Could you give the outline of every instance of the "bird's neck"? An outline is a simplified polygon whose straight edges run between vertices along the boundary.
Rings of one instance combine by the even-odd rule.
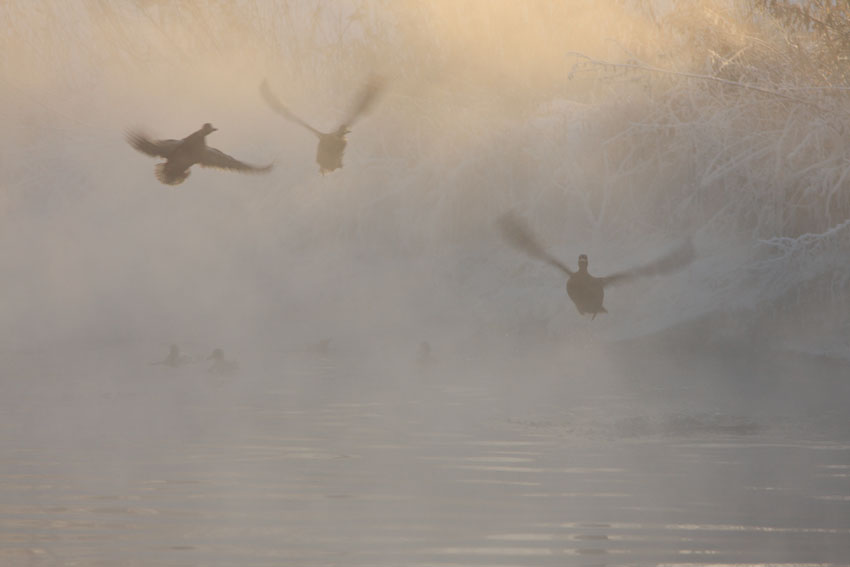
[[[205,139],[208,134],[202,129],[195,132],[188,137],[187,139],[199,144],[205,145]]]

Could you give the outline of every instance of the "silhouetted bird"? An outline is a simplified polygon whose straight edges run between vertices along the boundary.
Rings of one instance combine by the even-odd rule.
[[[543,261],[557,268],[568,276],[566,287],[568,295],[582,315],[589,314],[594,318],[598,313],[608,313],[603,305],[604,290],[607,286],[625,283],[639,277],[665,274],[680,270],[694,259],[694,248],[690,238],[674,250],[650,263],[603,277],[596,277],[589,274],[587,269],[588,259],[584,253],[579,256],[577,271],[573,271],[561,261],[547,253],[536,237],[520,218],[508,212],[498,220],[503,237],[512,245],[530,256]]]
[[[222,348],[215,348],[207,360],[212,360],[212,364],[208,370],[210,373],[222,376],[230,376],[236,373],[238,369],[238,362],[226,360]]]
[[[174,185],[182,183],[190,174],[189,168],[193,165],[198,164],[204,167],[213,167],[251,173],[259,173],[271,171],[272,164],[265,166],[256,166],[244,163],[214,148],[207,146],[205,137],[216,130],[210,123],[205,123],[201,129],[180,140],[169,139],[163,140],[152,140],[139,132],[129,132],[126,139],[136,150],[154,157],[162,157],[167,160],[156,165],[155,171],[157,179],[165,184]]]
[[[192,362],[192,357],[185,355],[181,355],[179,347],[175,344],[171,344],[168,355],[163,360],[151,363],[154,365],[166,365],[175,368],[189,364]]]
[[[307,123],[291,112],[286,106],[281,103],[271,91],[266,81],[263,82],[260,88],[262,95],[271,108],[286,118],[304,127],[318,137],[319,141],[316,156],[316,161],[319,166],[321,174],[329,173],[343,166],[342,159],[347,143],[346,137],[357,118],[369,110],[375,101],[382,88],[382,81],[376,78],[372,78],[361,91],[347,117],[337,129],[328,133],[323,133]]]
[[[306,353],[322,356],[329,356],[331,348],[330,350],[331,338],[325,338],[312,345],[308,346],[305,350]]]

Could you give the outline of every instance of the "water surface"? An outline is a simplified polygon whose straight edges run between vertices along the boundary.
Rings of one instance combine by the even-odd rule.
[[[173,369],[148,365],[139,352],[94,351],[63,367],[53,353],[7,354],[0,418],[0,564],[14,566],[102,566],[459,565],[846,565],[850,558],[850,442],[838,434],[809,426],[806,410],[793,415],[742,414],[684,401],[692,387],[672,388],[665,382],[633,389],[570,383],[569,372],[555,371],[547,380],[516,374],[508,381],[449,364],[425,369],[405,362],[375,373],[375,367],[344,357],[284,356],[257,369],[248,361],[238,375],[226,378],[209,375],[203,366]]]

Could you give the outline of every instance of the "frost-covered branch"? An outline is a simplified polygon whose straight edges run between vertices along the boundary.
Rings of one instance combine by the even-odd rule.
[[[568,52],[567,56],[584,59],[588,64],[605,68],[635,70],[703,81],[714,82],[734,87],[753,91],[789,101],[807,105],[824,112],[829,111],[810,101],[787,95],[777,91],[753,85],[709,75],[673,70],[650,65],[642,62],[636,62],[618,63],[596,59],[579,52]],[[568,76],[573,77],[579,63],[576,63]]]

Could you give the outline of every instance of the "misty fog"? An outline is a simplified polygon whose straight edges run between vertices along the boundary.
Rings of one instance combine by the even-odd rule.
[[[680,1],[294,0],[76,2],[9,0],[0,3],[0,254],[2,266],[0,365],[0,565],[692,565],[842,565],[850,561],[850,301],[847,65],[850,12],[839,6],[806,13],[826,23],[810,24],[792,2],[729,0]],[[590,274],[605,275],[644,264],[690,237],[696,258],[679,271],[606,289],[604,315],[583,318],[566,294],[564,274],[506,244],[496,220],[509,211],[525,220],[553,256],[576,270],[579,254],[588,254]],[[196,166],[182,185],[163,185],[153,173],[158,162],[127,144],[127,132],[140,131],[155,139],[180,139],[211,122],[209,145],[250,164],[275,163],[271,172],[253,175]],[[373,108],[352,126],[342,168],[320,175],[313,134],[269,108],[258,90],[264,79],[294,113],[322,132],[336,130],[370,76],[385,85]],[[166,363],[173,344],[182,362]]]

